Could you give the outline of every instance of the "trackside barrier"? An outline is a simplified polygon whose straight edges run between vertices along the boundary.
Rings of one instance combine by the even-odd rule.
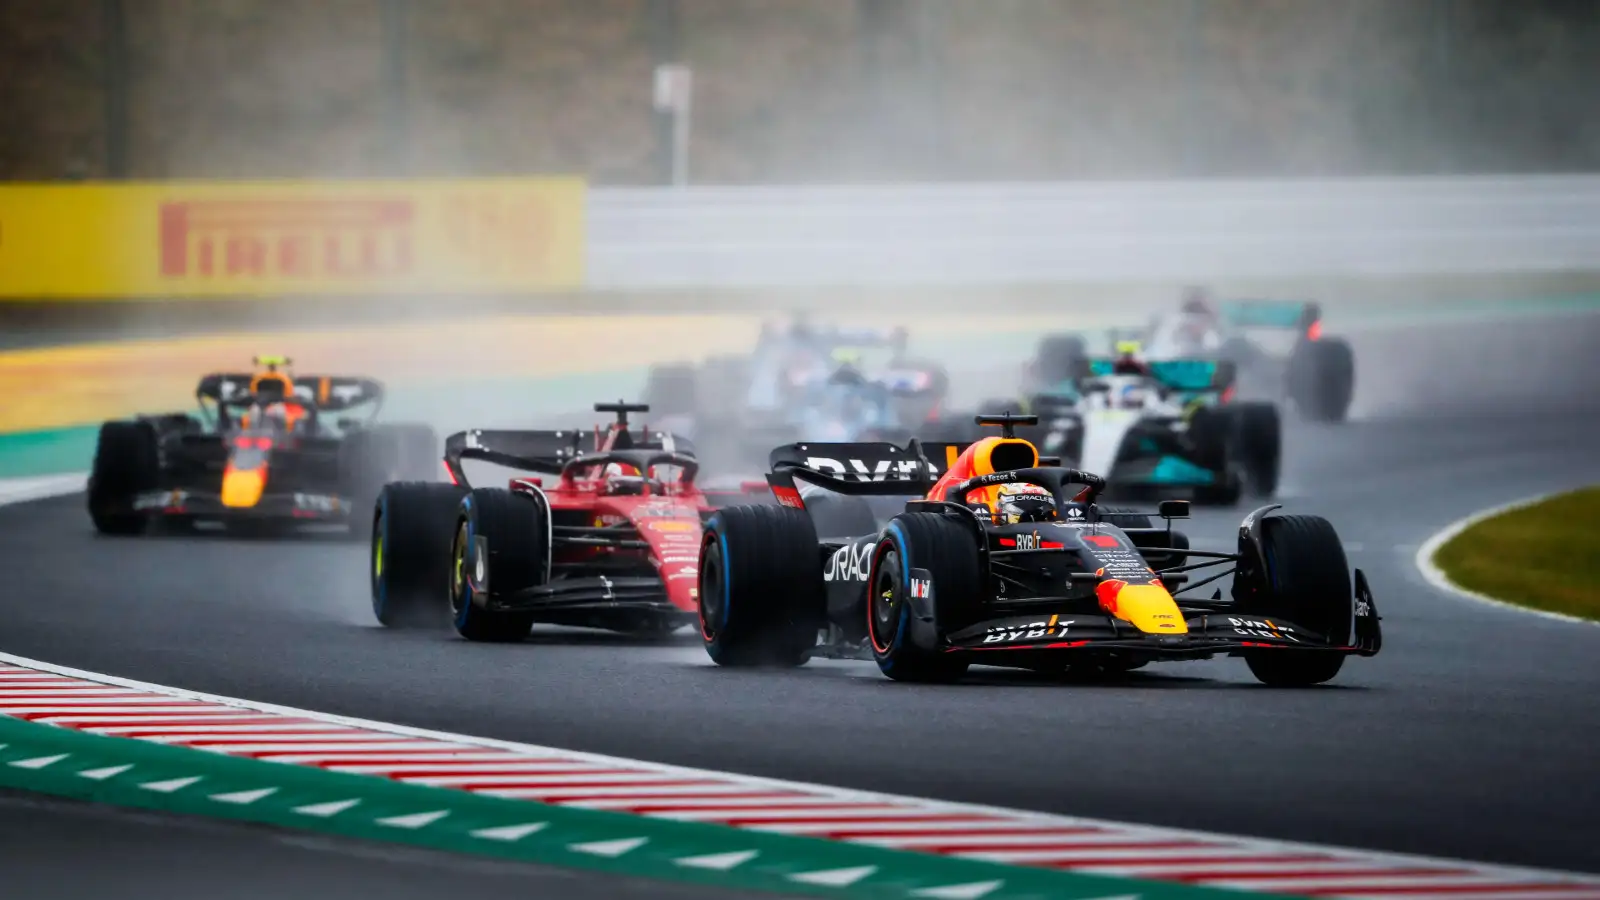
[[[1600,176],[1534,176],[1528,177],[1306,179],[1269,181],[1080,182],[862,187],[780,187],[593,190],[588,204],[588,285],[593,288],[832,286],[933,286],[1097,283],[1116,284],[1214,280],[1600,271]]]

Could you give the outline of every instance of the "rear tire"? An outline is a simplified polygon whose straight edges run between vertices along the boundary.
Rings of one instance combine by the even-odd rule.
[[[882,673],[897,681],[940,683],[958,681],[969,668],[969,660],[943,651],[944,635],[976,622],[981,616],[982,564],[974,534],[965,524],[936,513],[903,513],[891,519],[873,553],[866,606],[869,645]],[[919,611],[911,594],[910,571],[916,567],[927,571],[931,577],[932,602]]]
[[[449,541],[457,507],[466,490],[447,483],[399,482],[384,486],[373,506],[371,525],[371,596],[374,615],[383,626],[394,628],[433,628],[445,625],[450,571]]]
[[[548,582],[549,538],[548,510],[539,500],[496,488],[476,488],[461,499],[451,551],[449,594],[455,630],[467,640],[481,642],[515,642],[527,637],[535,618],[534,612],[493,610],[488,608],[496,600]]]
[[[1254,590],[1240,597],[1240,612],[1270,618],[1279,618],[1316,631],[1334,644],[1347,644],[1353,618],[1353,587],[1343,545],[1331,523],[1318,516],[1272,516],[1261,522],[1261,538],[1267,566]],[[1301,687],[1323,683],[1334,678],[1343,666],[1345,654],[1328,651],[1301,651],[1277,648],[1247,651],[1244,659],[1258,680],[1272,686]]]
[[[1236,405],[1239,452],[1250,490],[1262,496],[1272,496],[1278,489],[1281,465],[1281,423],[1277,407],[1269,403],[1246,402]]]
[[[103,534],[123,536],[144,534],[149,518],[133,509],[132,504],[138,494],[158,489],[160,479],[160,459],[157,433],[150,423],[142,421],[105,422],[101,427],[87,488],[88,511],[97,530]]]
[[[806,662],[826,621],[826,598],[816,529],[807,513],[784,506],[731,506],[715,513],[707,523],[701,545],[698,603],[701,638],[710,658],[718,665],[732,667],[796,667]]]
[[[1353,397],[1354,375],[1353,351],[1346,341],[1335,339],[1304,341],[1299,344],[1289,365],[1290,394],[1301,414],[1309,420],[1321,422],[1341,422],[1345,420]]]

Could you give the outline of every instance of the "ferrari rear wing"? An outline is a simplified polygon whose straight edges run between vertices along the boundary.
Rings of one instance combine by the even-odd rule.
[[[554,474],[560,473],[566,464],[580,455],[580,443],[586,432],[578,429],[558,430],[492,430],[474,429],[451,434],[445,440],[444,464],[455,484],[468,485],[462,466],[464,460],[478,460],[510,468]]]
[[[624,461],[632,465],[670,464],[683,466],[689,479],[697,466],[692,458],[693,448],[689,442],[665,432],[618,432],[612,450],[602,453],[594,448],[584,449],[585,439],[598,446],[601,433],[575,429],[547,430],[497,430],[473,429],[452,434],[445,439],[444,464],[452,480],[459,485],[468,485],[461,463],[465,460],[478,460],[509,468],[549,474],[560,474],[576,461],[593,459],[596,465],[609,461]]]

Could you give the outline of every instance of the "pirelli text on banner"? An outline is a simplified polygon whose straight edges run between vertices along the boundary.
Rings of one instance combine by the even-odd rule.
[[[577,287],[583,283],[585,184],[579,179],[511,178],[396,181],[166,182],[117,185],[27,185],[0,187],[0,297],[114,298],[465,293],[492,293]]]

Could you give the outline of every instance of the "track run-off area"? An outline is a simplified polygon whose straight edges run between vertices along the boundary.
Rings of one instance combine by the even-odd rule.
[[[1,507],[0,651],[13,657],[180,689],[448,733],[719,773],[961,804],[1201,832],[1600,874],[1600,778],[1596,778],[1600,629],[1471,602],[1427,581],[1414,561],[1431,534],[1483,507],[1600,481],[1600,401],[1590,389],[1600,382],[1600,316],[1578,315],[1353,331],[1358,362],[1356,419],[1340,426],[1288,425],[1282,496],[1285,511],[1326,515],[1345,539],[1352,564],[1367,570],[1385,624],[1385,650],[1373,660],[1352,660],[1331,686],[1296,691],[1261,688],[1237,660],[1157,665],[1111,681],[1075,682],[984,668],[959,687],[907,686],[886,681],[869,663],[817,662],[785,673],[717,670],[690,635],[657,642],[551,628],[516,646],[473,646],[447,633],[385,632],[368,609],[364,546],[326,541],[261,542],[218,537],[98,538],[76,494]],[[1488,877],[1406,881],[1401,874],[1339,878],[1223,867],[1158,847],[1108,862],[1057,835],[1049,841],[987,842],[981,859],[1044,866],[1098,858],[1103,872],[1291,894],[1505,898],[1600,896],[1600,882],[1569,889],[1510,889]],[[1229,548],[1244,508],[1200,511],[1186,527],[1197,547]],[[897,832],[903,848],[974,847],[969,835],[944,846]],[[850,840],[849,829],[825,823],[809,834]]]

